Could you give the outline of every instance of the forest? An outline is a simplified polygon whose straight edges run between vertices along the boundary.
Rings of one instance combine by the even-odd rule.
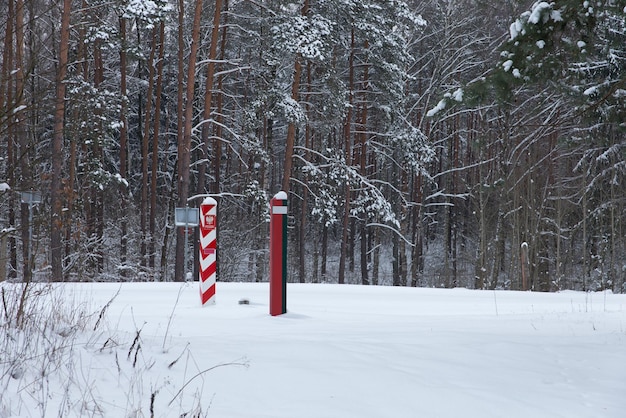
[[[298,282],[551,291],[567,289],[625,291],[626,129],[626,0],[560,0],[554,1],[476,0],[2,0],[0,8],[0,281],[182,281],[195,264],[192,256],[184,266],[184,253],[197,254],[197,229],[188,234],[174,223],[175,208],[197,207],[207,195],[218,201],[218,281],[267,281],[269,201],[277,191],[288,191],[288,281]]]

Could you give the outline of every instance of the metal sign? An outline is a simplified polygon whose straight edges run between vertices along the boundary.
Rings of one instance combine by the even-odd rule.
[[[21,201],[22,203],[33,204],[37,204],[41,203],[42,199],[42,195],[41,192],[33,191],[22,191],[21,194]]]
[[[184,208],[175,208],[175,225],[181,227],[197,227],[199,223],[199,208],[192,208],[186,207]]]

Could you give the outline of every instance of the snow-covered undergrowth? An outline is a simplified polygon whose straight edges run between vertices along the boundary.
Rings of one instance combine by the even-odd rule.
[[[2,320],[0,324],[0,418],[11,417],[121,416],[128,417],[153,416],[205,416],[198,393],[191,395],[191,402],[173,402],[178,398],[184,398],[184,384],[173,397],[168,408],[155,411],[155,398],[163,386],[172,386],[167,376],[154,378],[150,371],[166,363],[167,369],[183,368],[189,353],[187,345],[173,360],[171,355],[166,357],[166,349],[154,339],[143,339],[142,324],[131,323],[130,327],[110,322],[107,317],[107,311],[118,295],[117,291],[107,294],[108,300],[98,299],[71,284],[43,285],[6,284],[0,287],[2,298]]]
[[[1,300],[0,329],[0,417],[17,415],[34,416],[63,415],[64,411],[74,410],[80,413],[86,413],[92,408],[96,408],[94,400],[89,398],[90,387],[84,379],[80,364],[81,350],[91,344],[89,338],[98,327],[102,318],[97,318],[89,311],[85,301],[67,298],[62,288],[39,284],[34,285],[14,284],[0,287]]]
[[[575,292],[545,293],[298,284],[288,284],[288,313],[278,317],[268,316],[268,283],[218,283],[217,304],[201,308],[197,283],[106,283],[45,285],[24,289],[21,284],[0,284],[2,294],[0,322],[0,417],[209,417],[336,418],[413,417],[621,417],[626,409],[626,295]]]

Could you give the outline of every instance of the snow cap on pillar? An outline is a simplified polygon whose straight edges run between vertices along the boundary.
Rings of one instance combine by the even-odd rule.
[[[288,198],[287,193],[284,191],[279,191],[274,197],[274,199],[283,200],[287,200]]]

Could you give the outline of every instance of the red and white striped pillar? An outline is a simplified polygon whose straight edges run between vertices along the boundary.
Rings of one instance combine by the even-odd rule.
[[[270,315],[275,316],[283,314],[287,312],[286,302],[287,268],[287,230],[288,222],[287,218],[288,210],[287,201],[288,197],[286,192],[280,191],[270,200],[270,251],[269,255],[270,261],[269,271],[270,277]]]
[[[215,303],[216,272],[217,262],[217,203],[215,199],[208,197],[205,198],[200,206],[200,220],[199,275],[201,302],[203,306]]]

